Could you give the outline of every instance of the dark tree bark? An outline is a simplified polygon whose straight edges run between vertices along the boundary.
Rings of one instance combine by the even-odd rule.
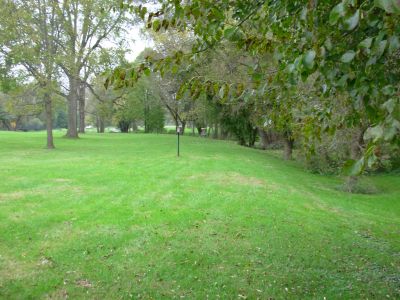
[[[81,82],[79,88],[79,133],[85,133],[85,105],[86,87],[84,82]]]
[[[99,120],[99,118],[96,114],[96,129],[97,133],[100,133]]]
[[[254,129],[250,130],[249,143],[249,147],[254,147],[256,141],[257,133],[257,128],[252,128]]]
[[[129,131],[130,126],[130,122],[122,120],[123,121],[119,121],[118,126],[120,129],[122,133],[128,133]]]
[[[78,95],[77,91],[79,79],[77,78],[79,77],[71,76],[69,78],[69,85],[68,106],[68,130],[66,136],[70,138],[78,138],[77,121],[77,101]]]
[[[53,131],[52,133],[53,127],[53,120],[52,103],[50,95],[47,92],[44,96],[45,110],[46,123],[47,139],[47,149],[53,149],[55,148],[53,138]]]
[[[290,134],[289,133],[285,133],[284,136],[284,147],[283,158],[286,160],[290,160],[292,159],[292,155],[293,151],[294,141]]]
[[[258,128],[258,133],[260,137],[260,141],[261,147],[263,150],[267,150],[266,149],[268,145],[268,137],[267,133],[263,128],[259,127]]]
[[[105,124],[103,118],[100,117],[99,120],[99,133],[104,133],[105,131]]]

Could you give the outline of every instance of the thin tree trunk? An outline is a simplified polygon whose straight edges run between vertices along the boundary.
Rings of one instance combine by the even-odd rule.
[[[53,134],[52,129],[53,131],[53,125],[52,104],[50,96],[47,92],[44,96],[45,110],[46,121],[47,139],[47,149],[53,149],[55,148],[53,138]]]
[[[133,120],[132,125],[132,131],[135,132],[138,130],[138,127],[135,120],[134,122]]]
[[[100,116],[96,115],[96,129],[97,133],[100,133],[100,130],[99,117]]]
[[[78,86],[78,82],[77,77],[71,76],[69,78],[69,85],[68,106],[68,130],[66,136],[70,138],[78,138],[77,123],[77,98],[78,94],[77,92]]]
[[[186,121],[181,121],[182,127],[182,131],[181,135],[184,135],[186,126]]]
[[[249,132],[251,133],[249,139],[249,147],[254,147],[256,140],[257,134],[257,130],[258,129],[254,128]]]
[[[218,139],[219,132],[218,123],[215,123],[214,128],[213,135],[213,139]]]
[[[292,159],[292,155],[293,151],[294,141],[292,137],[287,133],[285,133],[284,136],[284,149],[283,158],[286,160],[290,160]]]
[[[268,145],[268,138],[267,134],[263,128],[259,127],[258,128],[258,132],[260,137],[260,141],[261,147],[263,150],[267,150],[266,149]]]
[[[356,160],[360,159],[361,151],[361,147],[363,143],[363,138],[364,130],[360,129],[354,133],[354,134],[352,138],[352,143],[350,147],[350,157],[352,160]],[[353,192],[358,182],[359,178],[359,176],[348,176],[346,179],[345,183],[345,187],[346,191],[351,192],[349,193]]]
[[[79,91],[79,133],[85,133],[85,101],[86,91],[84,83],[81,82],[80,84]]]

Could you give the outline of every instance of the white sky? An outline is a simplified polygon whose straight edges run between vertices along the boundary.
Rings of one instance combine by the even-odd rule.
[[[139,54],[147,47],[151,48],[155,45],[154,44],[151,40],[147,39],[146,38],[141,32],[142,27],[143,29],[143,24],[139,24],[135,26],[134,26],[130,32],[130,34],[128,37],[129,41],[130,39],[129,46],[129,53],[127,53],[126,57],[128,61],[134,61]]]

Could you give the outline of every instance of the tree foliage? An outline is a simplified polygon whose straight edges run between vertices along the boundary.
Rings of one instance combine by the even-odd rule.
[[[229,77],[216,80],[201,76],[185,81],[179,90],[178,97],[188,91],[194,99],[204,92],[217,98],[224,103],[228,101],[267,101],[269,116],[275,116],[275,124],[298,124],[309,145],[326,133],[334,134],[337,129],[355,127],[363,129],[362,137],[365,144],[362,148],[362,157],[354,157],[347,164],[348,174],[358,174],[378,160],[380,143],[395,143],[399,139],[400,123],[399,85],[400,11],[400,2],[393,0],[359,1],[347,0],[339,1],[291,1],[195,0],[188,2],[164,0],[160,11],[152,12],[141,6],[134,8],[150,28],[156,32],[173,29],[191,32],[194,42],[191,50],[186,52],[181,50],[161,59],[148,58],[148,64],[133,72],[135,76],[125,76],[122,81],[136,80],[147,67],[163,73],[176,69],[175,65],[195,63],[206,53],[215,49],[224,42],[232,44],[252,59],[246,80],[232,82]],[[337,97],[346,99],[339,103],[345,106],[343,115],[333,115],[332,111],[339,111]],[[307,97],[300,97],[299,89],[305,84],[311,87]],[[271,65],[277,66],[273,73],[269,72]],[[263,61],[256,58],[272,57]],[[263,115],[264,120],[270,119]]]

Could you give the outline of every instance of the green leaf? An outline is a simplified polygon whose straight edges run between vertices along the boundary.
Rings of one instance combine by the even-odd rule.
[[[171,70],[172,74],[176,74],[179,70],[179,66],[176,64],[174,64],[171,68]]]
[[[328,51],[332,50],[333,47],[331,39],[329,37],[326,39],[324,44]]]
[[[394,95],[395,91],[395,89],[392,85],[388,85],[386,86],[382,89],[382,93],[387,96],[391,96]]]
[[[176,99],[178,100],[182,99],[183,96],[187,89],[187,84],[182,84],[179,88],[178,93],[177,91]]]
[[[357,161],[355,160],[350,160],[346,161],[343,167],[343,170],[346,175],[351,176],[355,176],[360,175],[363,171],[365,167],[365,158],[363,157]]]
[[[331,10],[329,18],[329,22],[332,26],[333,25],[337,24],[338,20],[345,15],[345,7],[343,2],[342,2],[338,4]]]
[[[145,16],[147,12],[147,8],[146,7],[142,7],[140,11],[140,16],[143,21],[145,18]]]
[[[227,86],[225,83],[224,85],[222,85],[220,89],[218,94],[221,99],[222,99],[224,98]]]
[[[261,73],[253,73],[252,76],[253,81],[254,81],[258,82],[262,80],[263,76],[263,74]]]
[[[378,126],[371,127],[367,129],[364,135],[364,139],[367,140],[372,140],[375,142],[376,142],[382,138],[384,133],[384,130],[382,125],[376,125]]]
[[[346,63],[350,63],[354,58],[356,54],[357,53],[352,50],[347,51],[345,54],[343,54],[341,58],[341,62]]]
[[[387,40],[381,40],[377,46],[375,42],[375,44],[373,52],[376,56],[378,59],[382,56],[385,51],[387,44]]]
[[[313,50],[309,50],[311,51],[307,51],[305,55],[303,57],[303,65],[308,69],[312,69],[314,66],[314,61],[316,56],[316,52]]]
[[[146,76],[150,76],[151,72],[149,68],[146,67],[143,71]]]
[[[398,50],[400,48],[400,44],[399,39],[397,36],[391,36],[389,40],[389,53],[391,54]]]
[[[157,32],[161,29],[161,24],[160,19],[159,21],[158,19],[154,21],[152,25],[153,30]]]
[[[242,34],[238,27],[231,27],[226,29],[225,29],[223,34],[226,39],[232,42],[235,42],[239,40]]]
[[[244,90],[244,85],[243,83],[239,83],[236,88],[236,96],[239,97],[243,94]]]
[[[386,109],[390,114],[394,111],[396,104],[393,98],[390,99],[384,103],[382,104],[382,108]]]
[[[362,48],[369,49],[371,47],[373,39],[371,38],[366,38],[366,39],[359,43],[359,47]]]
[[[346,84],[348,79],[348,75],[346,74],[344,75],[338,80],[337,85],[337,86],[342,87],[344,87]]]
[[[231,27],[224,30],[224,37],[229,40],[231,39],[231,38],[234,34],[237,29],[236,27]]]
[[[393,126],[390,127],[385,130],[383,139],[386,141],[390,141],[396,136],[397,132],[397,128]]]
[[[400,12],[400,3],[397,1],[399,0],[375,0],[374,5],[375,3],[375,6],[380,8],[386,11],[387,13],[392,14],[399,14]]]
[[[293,64],[289,64],[287,67],[287,69],[289,73],[293,73],[295,70],[295,65]]]
[[[344,28],[349,31],[350,31],[356,28],[359,22],[360,16],[360,10],[357,10],[354,15],[350,17],[344,21]]]

